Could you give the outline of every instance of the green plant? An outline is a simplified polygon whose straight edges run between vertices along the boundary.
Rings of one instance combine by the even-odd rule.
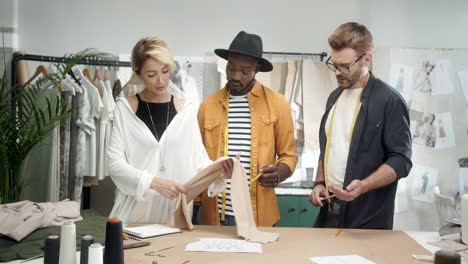
[[[72,55],[66,55],[67,63],[59,64],[56,65],[57,72],[47,76],[42,76],[33,83],[25,87],[16,86],[16,98],[11,98],[11,86],[8,81],[6,73],[6,65],[0,84],[0,177],[0,204],[15,202],[21,199],[23,191],[29,180],[23,177],[22,173],[25,160],[31,150],[45,139],[53,129],[70,116],[70,108],[66,102],[58,93],[50,93],[47,88],[54,87],[58,88],[60,84],[73,67],[83,60],[92,60],[107,59],[111,58],[110,54],[101,53],[91,49],[88,49]],[[12,108],[12,100],[16,100],[17,104],[16,110]]]

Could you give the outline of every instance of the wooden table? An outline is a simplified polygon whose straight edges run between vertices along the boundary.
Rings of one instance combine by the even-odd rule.
[[[333,238],[337,229],[291,228],[259,228],[263,231],[276,232],[280,234],[278,241],[263,245],[263,253],[222,253],[200,252],[185,252],[185,246],[189,243],[197,241],[197,238],[237,238],[235,227],[211,226],[195,226],[194,230],[178,234],[150,239],[152,244],[147,247],[125,250],[125,263],[146,263],[151,264],[154,259],[158,264],[171,263],[187,264],[204,263],[289,263],[313,263],[307,259],[314,256],[348,255],[356,254],[378,263],[400,264],[413,263],[428,263],[413,260],[411,254],[421,254],[430,255],[430,253],[409,236],[400,231],[364,230],[344,230],[337,238]],[[158,252],[163,257],[145,256],[145,252],[154,251],[172,246],[176,247]],[[125,243],[133,243],[133,240],[126,240]]]

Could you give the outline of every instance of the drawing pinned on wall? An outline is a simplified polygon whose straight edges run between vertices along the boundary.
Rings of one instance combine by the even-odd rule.
[[[463,157],[465,158],[461,158],[457,161],[459,162],[459,167],[462,168],[468,168],[468,157]]]
[[[459,169],[459,192],[461,195],[466,194],[468,194],[468,168],[464,167],[460,168]]]
[[[452,63],[448,60],[441,60],[436,63],[434,70],[435,71],[434,75],[431,95],[438,95],[449,94],[453,93],[454,89],[454,85],[452,80],[453,70]]]
[[[411,98],[411,93],[413,82],[413,67],[408,65],[398,64],[392,64],[389,75],[389,85],[395,88],[403,97],[408,103]]]
[[[414,89],[417,91],[427,93],[431,93],[432,89],[433,77],[434,76],[433,72],[436,64],[429,60],[427,60],[422,62],[422,67],[417,76],[415,85]]]
[[[411,196],[414,200],[431,203],[434,201],[433,192],[434,187],[437,185],[438,173],[438,169],[418,165],[414,165],[408,177],[412,180],[411,189]]]
[[[413,143],[425,146],[430,148],[434,148],[436,140],[437,134],[436,127],[434,123],[435,118],[436,118],[435,114],[429,113],[425,113],[418,111],[414,110],[410,110],[411,127],[411,131],[413,139]]]
[[[417,76],[414,88],[417,91],[434,95],[438,95],[449,94],[453,93],[454,89],[452,78],[453,68],[451,62],[448,60],[441,60],[436,63],[431,60],[426,60],[422,62],[422,67],[419,72]]]
[[[462,88],[465,100],[465,105],[467,105],[468,107],[468,70],[466,70],[458,72],[458,76],[459,78],[460,84]]]
[[[455,138],[453,128],[452,117],[450,112],[443,112],[445,113],[440,113],[436,115],[434,125],[435,123],[436,129],[436,137],[435,148],[438,149],[453,147],[455,146]]]

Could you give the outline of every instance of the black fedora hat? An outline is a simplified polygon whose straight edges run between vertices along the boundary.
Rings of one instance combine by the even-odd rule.
[[[215,54],[222,58],[228,60],[229,52],[237,53],[249,56],[255,58],[259,60],[259,72],[267,72],[272,71],[273,65],[266,59],[262,58],[263,52],[263,46],[261,37],[257,35],[253,34],[246,33],[245,31],[241,31],[234,39],[228,49],[214,49]]]

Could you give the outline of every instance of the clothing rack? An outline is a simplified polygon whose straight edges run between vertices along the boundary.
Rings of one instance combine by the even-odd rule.
[[[17,84],[17,70],[16,65],[19,61],[23,60],[30,61],[49,62],[58,63],[67,63],[71,59],[64,57],[49,56],[29,54],[23,54],[17,53],[13,55],[11,71],[12,98],[16,98],[16,90],[15,88]],[[83,60],[77,63],[83,65],[101,66],[124,67],[131,67],[131,63],[126,61],[110,60],[92,60],[86,59],[88,60]],[[16,100],[12,100],[12,105],[14,111],[16,108]]]
[[[323,63],[325,56],[326,58],[328,54],[326,52],[316,53],[311,53],[293,52],[282,52],[268,51],[264,51],[263,54],[268,55],[283,55],[302,56],[320,56],[320,59]]]
[[[11,84],[12,108],[15,113],[16,109],[16,97],[17,93],[16,89],[17,83],[17,63],[22,60],[29,61],[49,62],[54,63],[66,63],[70,61],[70,59],[66,57],[47,56],[43,55],[28,54],[24,54],[16,53],[13,57],[11,67]],[[76,64],[83,65],[101,66],[118,67],[131,67],[131,63],[127,61],[111,60],[102,60],[86,59],[81,61]],[[90,209],[90,187],[83,186],[82,193],[82,204],[83,209]],[[68,192],[70,197],[72,197],[74,192],[75,179],[72,173],[69,178],[69,188]],[[71,120],[76,120],[78,114],[72,112]],[[74,163],[70,163],[71,170],[74,170]],[[72,102],[72,107],[77,103],[74,99]],[[72,152],[72,148],[76,148],[76,146],[70,146],[71,150]],[[71,135],[72,137],[77,135]]]

